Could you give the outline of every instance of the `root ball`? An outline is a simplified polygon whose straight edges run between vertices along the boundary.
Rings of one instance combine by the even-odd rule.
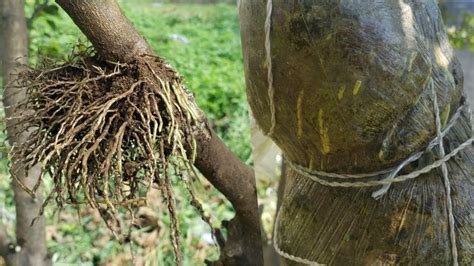
[[[140,201],[146,200],[146,193],[154,183],[159,185],[168,200],[173,197],[169,179],[170,169],[177,172],[188,171],[193,160],[195,143],[193,135],[200,120],[200,114],[195,107],[191,94],[183,87],[181,77],[159,58],[151,56],[143,56],[128,64],[103,62],[92,56],[79,55],[63,65],[45,64],[41,67],[29,70],[21,75],[21,86],[26,88],[27,100],[15,107],[18,133],[29,129],[33,133],[26,141],[14,145],[11,154],[13,161],[23,163],[25,172],[39,162],[42,166],[42,175],[33,190],[23,188],[32,194],[40,185],[46,172],[54,181],[54,188],[46,199],[44,206],[53,198],[60,208],[64,204],[78,204],[85,203],[99,209],[108,217],[115,213],[118,206],[130,206]]]

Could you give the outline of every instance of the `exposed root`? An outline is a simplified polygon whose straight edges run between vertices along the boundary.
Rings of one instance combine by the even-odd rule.
[[[42,163],[42,174],[32,191],[24,187],[33,197],[47,172],[54,181],[54,188],[47,198],[40,212],[53,198],[58,205],[86,203],[99,210],[107,225],[113,232],[117,231],[116,221],[117,209],[123,207],[129,209],[146,200],[146,196],[153,183],[157,183],[166,198],[171,219],[172,233],[171,237],[178,264],[182,263],[179,242],[179,227],[174,195],[170,180],[170,168],[180,173],[190,173],[195,156],[195,140],[193,136],[200,119],[189,93],[183,86],[180,77],[158,57],[144,56],[131,63],[125,64],[101,62],[92,57],[85,57],[81,55],[62,65],[50,65],[41,67],[48,70],[32,69],[22,75],[22,86],[27,88],[27,100],[15,108],[18,132],[33,128],[32,137],[12,148],[11,156],[13,161],[22,162],[27,170],[37,163]],[[193,200],[204,220],[210,224],[193,194]]]

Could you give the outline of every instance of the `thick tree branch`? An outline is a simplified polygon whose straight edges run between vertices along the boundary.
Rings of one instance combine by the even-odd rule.
[[[229,199],[237,213],[235,218],[226,225],[229,231],[229,237],[221,254],[220,263],[228,265],[262,265],[262,249],[260,235],[260,220],[257,202],[254,172],[234,155],[229,150],[211,128],[197,133],[197,156],[195,165],[208,180]],[[146,41],[136,30],[122,12],[120,8],[114,0],[93,1],[77,0],[56,0],[59,5],[67,12],[76,24],[92,43],[101,57],[106,60],[126,62],[141,54],[154,54],[150,46]]]
[[[254,171],[238,159],[225,145],[220,138],[216,135],[214,131],[209,130],[209,135],[205,134],[198,135],[198,156],[196,159],[195,165],[208,180],[220,191],[224,194],[237,210],[244,212],[250,210],[254,211],[253,207],[258,203],[247,196],[249,192],[255,195],[254,175]]]
[[[131,23],[124,15],[115,0],[91,1],[73,1],[57,0],[57,2],[69,15],[80,29],[89,39],[100,56],[107,60],[124,62],[134,58],[136,55],[145,54],[153,54],[153,50],[147,42],[135,29]]]
[[[260,226],[260,216],[257,202],[254,171],[239,160],[225,145],[220,138],[216,135],[214,131],[210,130],[209,135],[202,133],[197,136],[198,144],[198,155],[196,159],[195,165],[201,172],[217,189],[223,193],[232,204],[237,212],[235,218],[225,225],[229,232],[229,237],[221,255],[221,259],[220,263],[224,265],[263,265]]]

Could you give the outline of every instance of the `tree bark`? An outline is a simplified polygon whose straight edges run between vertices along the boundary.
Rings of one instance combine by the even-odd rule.
[[[229,236],[223,249],[218,264],[233,265],[262,265],[262,248],[260,236],[260,218],[258,209],[254,174],[252,170],[244,164],[234,155],[229,150],[208,125],[203,114],[201,123],[206,125],[202,131],[197,133],[197,156],[195,165],[206,178],[229,199],[236,211],[236,216],[226,224]],[[127,62],[142,54],[154,54],[150,46],[146,41],[136,30],[123,14],[115,0],[92,1],[80,0],[57,0],[58,4],[63,8],[92,43],[99,55],[105,60]],[[199,114],[204,113],[195,106]]]
[[[24,132],[17,138],[17,133],[13,126],[15,119],[7,119],[12,116],[14,105],[26,97],[23,89],[18,89],[15,80],[19,72],[24,70],[27,60],[28,43],[27,38],[27,31],[23,0],[3,0],[1,4],[2,26],[2,49],[4,97],[4,103],[7,121],[7,133],[9,143],[13,145],[18,142],[21,142],[28,138],[28,132]],[[3,249],[3,255],[9,265],[49,265],[50,262],[47,255],[45,225],[43,218],[38,218],[33,226],[32,223],[33,219],[36,218],[43,201],[41,189],[36,192],[36,199],[32,199],[14,180],[12,184],[16,209],[16,243],[12,242],[5,237],[2,239],[12,243],[2,243]],[[36,166],[25,173],[24,167],[19,164],[13,164],[10,169],[11,173],[17,179],[21,180],[27,187],[31,188],[35,185],[40,173],[40,167]]]
[[[270,34],[276,125],[272,138],[290,161],[311,169],[334,173],[368,173],[391,168],[415,152],[423,149],[436,136],[433,109],[427,81],[433,80],[438,97],[444,126],[462,103],[462,70],[454,56],[443,27],[436,1],[333,1],[313,0],[297,1],[273,0]],[[446,208],[446,194],[440,169],[435,169],[413,181],[392,185],[387,195],[376,201],[370,195],[377,188],[332,188],[321,185],[289,169],[278,226],[278,244],[283,251],[311,261],[331,265],[447,265],[452,263]],[[243,0],[240,7],[243,50],[249,103],[261,128],[267,133],[271,126],[271,117],[265,43],[265,17],[268,0]],[[474,224],[474,205],[472,176],[474,171],[473,148],[469,147],[447,163],[451,185],[460,266],[473,263]],[[472,136],[468,115],[464,114],[445,138],[446,150],[450,151]],[[406,168],[406,172],[431,163],[432,153]]]

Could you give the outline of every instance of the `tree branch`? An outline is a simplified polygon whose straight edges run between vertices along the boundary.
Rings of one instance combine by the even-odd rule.
[[[221,254],[219,265],[262,265],[263,263],[260,224],[260,217],[256,193],[255,178],[254,171],[238,159],[225,145],[220,138],[216,135],[214,131],[209,130],[209,136],[203,132],[197,136],[198,146],[198,155],[196,159],[195,165],[201,172],[217,189],[223,193],[232,204],[236,211],[236,216],[228,223],[224,224],[229,233],[229,237]]]
[[[236,265],[263,265],[260,229],[260,219],[257,202],[254,172],[234,155],[229,150],[218,137],[213,130],[206,126],[207,129],[197,133],[197,156],[195,165],[206,178],[229,199],[236,211],[236,215],[233,220],[225,224],[229,232],[229,237],[221,254],[220,261],[215,264]],[[99,55],[106,60],[126,62],[141,54],[154,54],[150,46],[146,41],[136,30],[122,12],[120,8],[114,0],[88,0],[55,0],[59,5],[66,11],[76,24],[92,43]],[[207,125],[204,117],[202,122]]]
[[[91,42],[99,55],[105,60],[126,62],[141,54],[154,54],[153,50],[147,42],[135,29],[131,23],[124,15],[115,0],[102,0],[84,1],[74,0],[72,1],[60,0],[55,1],[65,10],[75,23]]]

